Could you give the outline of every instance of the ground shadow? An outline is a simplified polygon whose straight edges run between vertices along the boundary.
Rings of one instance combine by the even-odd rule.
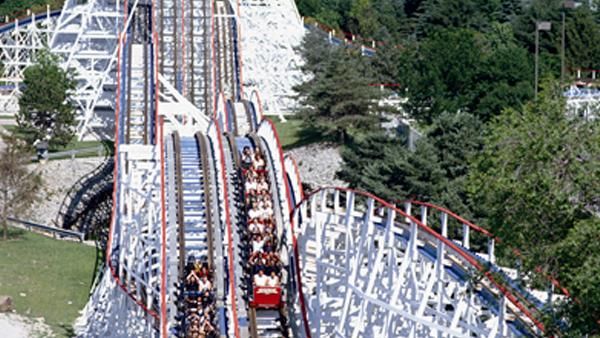
[[[62,324],[58,325],[61,329],[60,335],[67,337],[76,337],[76,334],[72,325]]]
[[[316,143],[324,143],[333,142],[334,138],[330,135],[325,134],[322,130],[314,126],[304,122],[300,126],[296,134],[297,140],[294,142],[285,146],[284,149],[288,150]]]

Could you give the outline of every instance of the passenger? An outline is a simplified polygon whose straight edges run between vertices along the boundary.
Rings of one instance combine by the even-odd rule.
[[[199,299],[200,302],[203,308],[205,308],[205,309],[212,304],[212,297],[210,293],[210,291],[206,290]]]
[[[200,328],[200,337],[206,337],[210,335],[214,330],[214,327],[213,327],[208,319],[205,319]]]
[[[251,195],[256,194],[257,190],[257,184],[255,179],[253,178],[249,178],[245,183],[245,190],[247,194]]]
[[[264,226],[264,230],[263,234],[267,237],[272,238],[273,236],[274,231],[274,227],[271,222],[266,221]]]
[[[264,191],[268,191],[269,190],[269,186],[264,177],[263,177],[259,179],[257,185],[257,190],[259,193]]]
[[[281,270],[282,266],[281,261],[279,257],[278,253],[274,252],[269,257],[269,262],[270,266],[272,266],[274,270],[279,271]]]
[[[248,212],[248,217],[250,220],[259,219],[261,215],[257,203],[253,203],[251,208]]]
[[[266,241],[263,247],[263,251],[268,254],[272,253],[274,249],[272,243],[270,239]]]
[[[272,271],[267,281],[267,286],[274,287],[279,287],[280,285],[279,277],[277,275],[275,271]]]
[[[255,218],[256,219],[252,219],[248,227],[249,232],[252,234],[259,234],[263,233],[265,228],[264,225]]]
[[[214,313],[212,308],[212,304],[210,304],[205,307],[204,310],[204,317],[210,320],[212,320]]]
[[[263,205],[262,209],[260,211],[260,219],[264,221],[265,222],[272,218],[274,214],[272,205],[270,201],[266,201]]]
[[[202,264],[201,268],[200,269],[199,273],[197,273],[197,276],[200,278],[205,277],[203,276],[209,277],[209,275],[210,273],[206,264]]]
[[[200,282],[200,279],[196,273],[195,270],[192,270],[188,275],[186,278],[186,281],[188,285],[192,285],[197,284]]]
[[[199,281],[198,286],[198,291],[202,292],[209,291],[212,287],[212,285],[210,281],[208,281],[207,276],[203,276],[201,280]]]
[[[253,240],[252,243],[252,251],[255,252],[263,252],[264,241],[261,235],[256,235]]]
[[[257,251],[253,251],[250,255],[248,261],[250,265],[255,267],[258,266],[262,265],[264,263],[261,256],[262,256],[262,253]]]
[[[254,155],[254,159],[253,168],[257,171],[264,171],[266,166],[264,158],[260,150],[257,150]]]
[[[200,330],[199,331],[200,322],[198,318],[195,318],[190,321],[191,322],[190,326],[188,330],[188,335],[193,336],[194,336],[194,333],[196,333],[196,337]]]
[[[193,326],[194,322],[199,323],[200,319],[201,319],[199,315],[197,313],[193,313],[189,315],[188,315],[187,319],[192,323]]]
[[[245,146],[242,153],[241,164],[242,168],[246,169],[250,169],[252,167],[253,163],[253,155],[251,150],[249,146]]]
[[[198,307],[198,303],[196,299],[192,298],[188,298],[187,303],[187,311],[192,313],[190,315],[196,314],[194,313],[196,312]]]
[[[267,281],[268,277],[265,275],[263,270],[262,269],[258,271],[258,274],[254,275],[253,281],[255,287],[262,287],[267,286]]]

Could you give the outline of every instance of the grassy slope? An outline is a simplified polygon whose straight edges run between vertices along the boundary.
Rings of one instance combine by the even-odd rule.
[[[280,121],[276,116],[270,119],[273,121],[278,133],[283,149],[286,150],[307,145],[318,142],[327,141],[318,131],[311,127],[306,127],[301,119],[290,118],[284,123]]]
[[[59,337],[65,337],[70,335],[72,323],[87,301],[90,286],[96,257],[95,248],[76,243],[56,240],[28,232],[12,229],[12,238],[6,242],[0,240],[0,295],[12,295],[17,312],[32,317],[44,317],[46,322]],[[24,297],[20,296],[21,292],[27,295]]]

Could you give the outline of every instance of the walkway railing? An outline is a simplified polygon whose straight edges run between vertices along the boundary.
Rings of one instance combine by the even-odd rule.
[[[9,217],[8,220],[19,227],[31,231],[36,230],[51,234],[55,238],[72,238],[82,242],[84,241],[84,234],[80,232],[68,230],[63,229],[46,225],[39,224],[28,221],[20,220],[15,218]]]
[[[48,153],[47,159],[53,159],[70,158],[72,159],[78,157],[77,155],[84,154],[93,154],[99,157],[105,155],[106,146],[102,145],[100,145],[93,147],[89,147],[58,152]],[[34,161],[38,160],[38,157],[34,155],[35,156],[31,156],[31,160]]]

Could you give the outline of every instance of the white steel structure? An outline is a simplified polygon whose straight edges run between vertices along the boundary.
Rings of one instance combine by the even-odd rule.
[[[56,22],[60,12],[58,11],[50,12],[49,7],[45,13],[37,14],[30,14],[26,17],[4,24],[0,26],[0,61],[4,67],[0,79],[2,85],[0,89],[0,116],[7,117],[12,117],[18,110],[19,85],[22,81],[24,69],[33,63],[35,57],[36,51],[49,46]]]
[[[111,117],[114,111],[115,71],[115,64],[117,56],[118,35],[130,21],[125,19],[125,15],[135,11],[139,0],[126,1],[102,0],[92,0],[86,1],[66,0],[51,43],[51,51],[62,58],[66,69],[73,69],[76,73],[77,89],[73,97],[79,112],[78,117],[78,133],[80,138],[91,132],[95,132],[105,137],[109,135],[112,130],[112,125]],[[101,107],[105,114],[99,112]]]
[[[264,113],[268,115],[278,115],[282,117],[286,114],[291,113],[295,106],[293,87],[303,80],[302,74],[299,68],[302,62],[301,58],[294,48],[299,45],[305,33],[303,23],[293,0],[239,0],[239,14],[241,21],[240,36],[241,34],[242,79],[244,87],[248,90],[256,89],[260,91]]]
[[[595,88],[580,88],[573,86],[564,94],[567,100],[567,113],[572,116],[576,116],[581,117],[587,120],[597,119],[600,111],[600,90]]]
[[[156,153],[156,147],[143,145],[130,145],[120,147],[119,158],[120,167],[117,184],[117,209],[110,232],[108,265],[105,269],[102,280],[95,290],[76,326],[78,334],[86,337],[99,335],[117,337],[151,337],[155,335],[160,322],[161,282],[161,254],[160,249],[162,244],[161,225],[160,180],[160,154]]]
[[[540,334],[544,328],[539,318],[541,303],[495,266],[495,237],[449,212],[422,203],[417,218],[414,203],[398,208],[373,196],[336,188],[322,189],[306,197],[294,159],[284,156],[274,125],[263,117],[257,91],[261,92],[265,109],[271,114],[283,114],[293,107],[289,98],[291,87],[300,80],[298,56],[292,48],[300,42],[304,29],[292,0],[260,1],[242,0],[238,5],[219,0],[157,0],[153,1],[67,0],[50,44],[54,52],[62,56],[65,66],[78,72],[77,104],[81,112],[79,129],[81,137],[93,128],[115,129],[115,184],[113,216],[107,246],[107,260],[103,275],[75,328],[82,337],[168,337],[186,334],[186,291],[182,286],[188,255],[198,251],[212,266],[217,331],[221,337],[257,337],[259,331],[270,336],[321,337],[498,337]],[[249,300],[244,243],[248,245],[246,209],[239,157],[240,147],[251,145],[263,151],[276,223],[282,275],[279,308],[264,309]],[[97,114],[102,109],[116,117]],[[484,253],[472,251],[471,247],[483,249]]]
[[[373,196],[339,188],[323,188],[305,199],[294,212],[295,230],[298,250],[293,258],[298,262],[295,287],[299,289],[291,303],[295,305],[296,331],[303,332],[303,336],[368,337],[497,337],[521,336],[529,332],[537,332],[543,327],[534,306],[516,297],[508,287],[502,285],[483,267],[494,262],[494,240],[489,240],[487,253],[479,255],[468,251],[470,240],[470,228],[463,223],[460,242],[454,241],[448,236],[449,222],[453,218],[445,212],[439,214],[439,220],[428,219],[428,206],[422,206],[418,217],[411,216],[412,204],[397,208]]]

